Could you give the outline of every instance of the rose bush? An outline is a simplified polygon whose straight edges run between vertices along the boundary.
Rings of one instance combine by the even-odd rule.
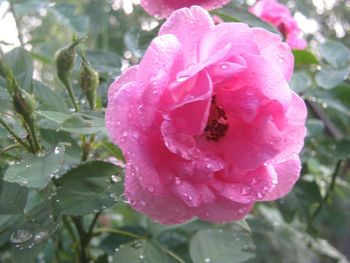
[[[308,43],[303,39],[302,34],[297,22],[291,14],[289,8],[281,4],[276,0],[261,0],[248,10],[263,20],[276,26],[283,35],[286,41],[292,49],[305,49]]]
[[[125,196],[135,209],[162,223],[180,223],[195,216],[211,222],[222,222],[240,219],[249,212],[255,202],[274,200],[287,194],[298,178],[301,167],[299,156],[305,134],[306,107],[302,99],[287,86],[293,70],[293,57],[288,45],[282,42],[279,36],[259,28],[250,28],[244,23],[223,23],[215,25],[207,12],[199,6],[176,10],[161,28],[159,34],[151,43],[139,65],[134,66],[125,71],[110,87],[108,105],[106,113],[106,125],[112,140],[121,147],[127,159],[125,185]]]
[[[206,10],[210,10],[218,8],[230,2],[230,0],[180,0],[182,1],[176,0],[141,0],[141,5],[150,15],[155,16],[159,18],[164,18],[170,15],[174,11],[180,8],[187,7],[194,5],[198,5],[206,9]]]

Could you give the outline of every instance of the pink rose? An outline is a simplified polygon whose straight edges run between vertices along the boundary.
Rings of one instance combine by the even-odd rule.
[[[249,11],[265,21],[272,24],[277,27],[280,32],[281,32],[292,49],[305,49],[308,43],[302,38],[302,34],[300,29],[296,21],[291,14],[288,8],[280,3],[276,0],[261,0],[248,10]]]
[[[170,15],[174,11],[181,8],[185,7],[189,7],[193,5],[198,5],[208,10],[212,10],[221,7],[226,4],[230,2],[230,0],[141,0],[141,5],[149,14],[154,16],[158,18],[164,18]]]
[[[250,28],[244,23],[223,23],[215,25],[207,12],[199,6],[176,10],[161,28],[159,34],[151,43],[139,65],[129,68],[110,86],[106,118],[106,125],[112,140],[122,148],[126,159],[125,195],[131,206],[159,222],[166,224],[183,222],[195,216],[211,222],[222,222],[240,219],[249,212],[255,202],[274,200],[287,194],[298,179],[301,166],[298,154],[302,149],[305,132],[306,107],[303,100],[287,86],[293,70],[293,56],[288,45],[280,41],[280,36],[258,28]]]

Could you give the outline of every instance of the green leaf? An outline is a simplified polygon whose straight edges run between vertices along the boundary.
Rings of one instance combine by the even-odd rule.
[[[318,61],[315,55],[312,53],[306,50],[292,50],[294,57],[296,66],[302,66],[307,65],[318,64]]]
[[[126,162],[123,154],[121,150],[118,146],[106,141],[105,140],[102,144],[114,157],[121,161],[125,163]]]
[[[291,88],[298,93],[300,93],[306,90],[311,87],[312,81],[309,75],[304,71],[297,71],[292,75],[291,84]]]
[[[50,181],[56,174],[59,170],[64,160],[63,158],[65,149],[64,145],[59,145],[52,149],[42,156],[32,156],[23,160],[18,164],[13,165],[8,168],[5,173],[4,180],[8,182],[20,184],[20,185],[32,188],[42,189],[46,187]]]
[[[21,216],[19,215],[1,215],[0,218],[0,247],[9,242],[9,239],[12,232],[11,231],[11,227],[16,220]],[[1,260],[1,256],[0,258]]]
[[[5,62],[13,72],[15,76],[21,87],[25,90],[30,92],[32,88],[32,82],[33,70],[34,70],[33,66],[33,62],[30,53],[23,48],[22,47],[18,47],[5,54]]]
[[[118,55],[115,53],[106,51],[102,51],[88,50],[86,56],[87,54],[87,59],[90,63],[93,68],[101,74],[106,73],[109,75],[116,75],[119,71],[121,64],[122,58]]]
[[[193,236],[190,245],[190,254],[194,263],[203,263],[207,262],[224,263],[237,263],[244,262],[256,255],[246,249],[252,248],[252,240],[246,232],[238,227],[234,228],[214,229],[208,229],[200,231]]]
[[[26,204],[28,193],[28,189],[17,184],[4,182],[5,181],[0,180],[0,215],[13,215],[20,214],[23,210]]]
[[[14,249],[18,249],[19,250],[32,248],[40,244],[50,236],[57,228],[57,222],[54,221],[52,214],[52,209],[49,202],[45,201],[34,208],[30,211],[24,214],[19,218],[15,221],[14,221],[9,230],[10,234],[10,242],[14,245]]]
[[[4,112],[9,110],[13,107],[12,100],[7,90],[6,85],[7,85],[5,80],[4,79],[0,77],[0,112]]]
[[[170,263],[174,262],[158,245],[151,241],[147,240],[138,241],[133,243],[122,246],[117,250],[114,256],[114,261],[112,262],[119,263]]]
[[[124,36],[124,43],[127,49],[133,52],[134,56],[141,58],[152,39],[156,36],[159,29],[158,27],[150,31],[146,31],[142,30],[139,26],[136,26],[129,29]]]
[[[106,133],[104,119],[99,117],[94,116],[85,114],[81,114],[80,116],[76,115],[72,116],[67,119],[66,118],[59,129],[59,130],[63,130],[69,132],[74,133],[91,134],[101,132]]]
[[[296,213],[301,217],[305,219],[309,218],[313,211],[313,208],[322,201],[322,197],[318,186],[316,182],[310,182],[303,180],[299,180],[294,187],[290,193],[285,197],[278,200],[277,203],[279,209],[284,218],[287,222],[291,222],[294,217]]]
[[[322,69],[316,74],[316,78],[315,78],[318,85],[326,89],[331,89],[335,87],[341,83],[348,78],[350,72],[350,68],[344,68],[340,69],[336,69],[338,70],[330,69]]]
[[[243,22],[248,24],[249,26],[254,27],[258,27],[263,28],[271,32],[275,33],[280,34],[272,25],[261,20],[261,19],[245,10],[245,9],[239,7],[227,6],[222,8],[221,8],[213,12],[212,13],[218,16],[227,22]]]
[[[88,134],[92,134],[96,133],[101,132],[106,134],[105,124],[103,116],[95,113],[88,114],[84,113],[74,113],[70,115],[65,113],[60,112],[46,111],[37,111],[37,114],[45,118],[51,122],[39,121],[38,126],[44,129],[51,129],[65,131],[72,133]]]
[[[327,139],[322,141],[322,145],[320,146],[319,150],[324,152],[326,155],[335,160],[345,160],[350,159],[350,140],[348,139],[341,139],[336,141],[331,139]]]
[[[319,51],[321,56],[331,65],[336,68],[344,67],[345,66],[350,63],[350,50],[343,44],[339,42],[333,41],[327,41],[319,46]]]
[[[62,96],[61,96],[41,82],[37,81],[34,80],[33,85],[33,92],[37,100],[40,101],[41,105],[40,109],[43,110],[56,111],[58,112],[69,113],[69,108],[66,103]]]
[[[40,132],[42,145],[46,148],[51,148],[60,143],[64,143],[65,144],[64,161],[64,166],[71,165],[75,165],[80,163],[82,155],[82,150],[76,139],[72,137],[70,133],[62,131],[51,130],[47,129],[41,129]]]
[[[307,125],[306,123],[307,129],[307,136],[311,138],[312,138],[321,134],[325,131],[324,130],[325,127],[323,122],[317,119],[313,119],[311,118],[307,120]]]
[[[113,255],[115,254],[116,248],[124,244],[129,243],[135,240],[135,238],[130,236],[115,234],[110,234],[105,238],[103,239],[99,247],[101,249],[107,253]],[[135,225],[137,226],[126,226],[118,229],[126,232],[141,236],[146,236],[147,234],[147,230],[140,226]]]
[[[52,9],[51,7],[52,12],[56,15],[57,19],[63,26],[67,26],[80,35],[85,35],[87,32],[89,24],[89,20],[87,16],[78,15],[76,6],[74,4],[62,3],[60,4],[56,4]]]
[[[57,181],[58,187],[56,201],[54,204],[55,213],[58,215],[83,215],[99,211],[107,208],[113,205],[120,197],[123,191],[122,184],[120,178],[123,173],[122,169],[110,163],[99,161],[90,161],[70,170]]]

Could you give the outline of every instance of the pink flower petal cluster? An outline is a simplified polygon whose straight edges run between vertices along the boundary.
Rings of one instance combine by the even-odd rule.
[[[221,7],[226,4],[230,2],[230,0],[141,0],[141,5],[149,14],[158,18],[164,18],[170,15],[174,11],[181,8],[186,7],[190,7],[194,5],[198,5],[207,10],[212,10]]]
[[[120,146],[127,159],[125,185],[125,195],[131,206],[159,222],[166,224],[185,222],[195,216],[211,222],[223,222],[240,219],[250,211],[254,202],[275,200],[287,194],[299,177],[301,165],[298,155],[302,148],[305,134],[306,107],[302,99],[287,86],[293,70],[293,56],[288,45],[282,42],[279,36],[258,28],[250,28],[244,23],[221,23],[215,26],[207,11],[197,6],[176,10],[161,28],[159,34],[151,43],[139,65],[131,67],[115,80],[109,89],[106,125],[112,141]]]
[[[263,20],[276,26],[280,32],[284,35],[286,41],[292,49],[305,49],[308,43],[303,39],[301,31],[296,21],[290,12],[287,6],[281,4],[276,0],[261,0],[248,10]]]

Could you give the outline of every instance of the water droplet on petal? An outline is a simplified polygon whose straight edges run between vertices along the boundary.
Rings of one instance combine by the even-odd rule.
[[[245,186],[243,187],[242,188],[241,193],[244,195],[249,195],[251,191],[251,187]]]
[[[253,185],[256,185],[258,182],[259,181],[255,178],[254,177],[251,181],[252,186]]]
[[[187,80],[187,78],[188,80],[190,76],[185,75],[177,77],[177,82],[181,83]]]
[[[225,63],[224,63],[219,67],[223,70],[225,70],[229,69],[229,65]]]
[[[239,208],[238,211],[240,214],[244,214],[245,213],[245,209],[243,208]]]

